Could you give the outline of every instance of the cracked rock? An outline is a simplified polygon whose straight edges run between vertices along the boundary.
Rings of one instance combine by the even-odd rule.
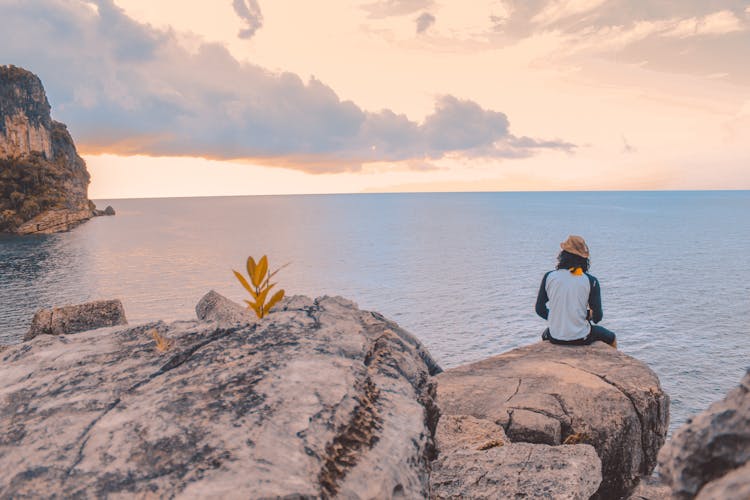
[[[404,337],[396,325],[363,310],[345,299],[296,297],[260,321],[186,321],[111,328],[69,336],[44,336],[0,350],[0,498],[74,497],[201,498],[388,498],[400,495],[407,498],[427,497],[429,461],[434,457],[433,436],[437,419],[436,387],[424,358],[430,355],[416,339]],[[172,345],[160,352],[154,340],[162,336]],[[214,303],[231,307],[218,295]]]
[[[664,442],[668,427],[669,398],[662,390],[654,372],[641,362],[599,342],[586,346],[564,346],[541,342],[471,364],[457,367],[438,375],[438,403],[443,415],[467,415],[504,425],[507,436],[515,443],[522,442],[559,444],[569,437],[576,442],[593,445],[601,461],[602,481],[595,495],[599,498],[620,498],[627,495],[636,485],[640,476],[647,476],[654,470],[658,450]]]
[[[562,499],[587,500],[596,492],[602,478],[600,461],[593,447],[585,444],[562,446],[522,443],[512,443],[505,438],[502,428],[493,422],[466,415],[449,415],[441,418],[436,434],[440,455],[433,465],[431,480],[431,499],[484,499],[507,498]]]

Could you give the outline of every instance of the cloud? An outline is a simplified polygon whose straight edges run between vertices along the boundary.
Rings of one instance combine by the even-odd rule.
[[[436,20],[435,16],[427,12],[424,12],[416,18],[416,33],[422,33],[429,29],[435,22]]]
[[[341,100],[329,86],[314,78],[306,82],[294,73],[274,73],[256,65],[237,61],[221,44],[201,43],[187,51],[173,31],[161,30],[132,20],[110,0],[98,0],[93,10],[84,3],[65,0],[42,0],[32,3],[20,1],[0,3],[4,27],[0,34],[3,62],[22,66],[38,74],[46,86],[55,117],[68,124],[81,150],[90,153],[100,152],[162,156],[192,156],[216,159],[251,160],[314,172],[358,170],[363,163],[414,160],[431,161],[449,155],[469,157],[524,157],[545,149],[570,151],[574,146],[565,142],[529,140],[511,135],[507,115],[452,96],[438,98],[434,111],[421,124],[391,110],[365,111],[351,101]]]
[[[257,0],[233,0],[233,7],[236,13],[246,24],[246,28],[240,30],[238,34],[240,38],[248,39],[253,37],[257,31],[263,24],[263,17]]]
[[[622,153],[627,154],[629,154],[637,152],[637,148],[630,144],[624,135],[621,136],[622,142]]]
[[[681,38],[685,38],[693,36],[721,35],[744,30],[743,22],[732,12],[727,10],[723,10],[703,17],[694,17],[678,21],[674,27],[664,32],[663,36],[671,36]]]
[[[586,14],[602,6],[608,0],[552,0],[540,11],[531,19],[531,23],[548,26],[567,18]]]
[[[750,67],[746,62],[746,48],[750,43],[750,19],[746,16],[747,0],[719,0],[708,2],[701,0],[682,0],[678,2],[653,2],[645,0],[503,0],[503,15],[490,13],[490,27],[475,39],[483,40],[487,47],[549,47],[538,52],[536,64],[558,64],[564,67],[586,66],[592,61],[591,57],[631,64],[640,64],[649,70],[677,74],[689,74],[702,78],[708,75],[723,75],[727,82],[744,85],[750,84]],[[441,27],[451,28],[451,18],[436,10],[441,19]]]
[[[368,12],[370,18],[383,18],[411,14],[420,10],[423,10],[433,6],[434,0],[380,0],[368,4],[362,5],[362,9]]]

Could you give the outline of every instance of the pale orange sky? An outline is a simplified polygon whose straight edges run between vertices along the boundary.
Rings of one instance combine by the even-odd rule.
[[[511,139],[529,137],[538,142],[555,141],[576,147],[513,148],[514,154],[485,154],[478,148],[420,154],[400,153],[391,160],[378,161],[376,147],[360,159],[361,169],[317,167],[323,158],[358,156],[357,151],[333,152],[307,160],[294,151],[255,155],[241,152],[241,161],[214,148],[203,153],[198,145],[177,156],[159,156],[159,151],[181,151],[179,145],[149,147],[141,137],[105,143],[88,130],[97,130],[95,119],[106,129],[106,108],[90,117],[79,110],[98,109],[95,91],[74,85],[70,102],[52,103],[54,117],[72,116],[69,126],[92,173],[91,198],[385,191],[669,189],[750,189],[750,71],[741,64],[750,36],[750,1],[711,2],[686,1],[678,9],[673,2],[650,2],[650,9],[638,9],[639,1],[605,0],[472,1],[386,0],[304,2],[287,0],[242,0],[246,15],[263,16],[251,37],[239,38],[238,33],[248,27],[230,1],[114,0],[126,15],[157,33],[169,33],[180,49],[197,55],[208,42],[226,46],[235,62],[225,61],[225,66],[247,63],[273,74],[291,72],[307,82],[312,78],[330,88],[341,101],[349,101],[367,113],[388,109],[419,125],[431,114],[444,95],[507,115]],[[124,98],[136,99],[117,78],[135,64],[128,60],[117,61],[106,89],[122,90]],[[160,95],[184,92],[180,85],[155,79],[147,87]],[[194,84],[204,66],[174,65],[185,83]],[[90,16],[105,16],[103,4],[89,3]],[[159,57],[168,62],[177,47],[163,45]],[[198,137],[212,132],[198,130],[191,124],[184,129]],[[243,85],[227,76],[222,86]],[[416,25],[419,15],[428,15],[425,26]],[[275,91],[261,99],[285,98]],[[232,107],[225,112],[228,120],[234,119]],[[329,173],[310,174],[313,167]]]

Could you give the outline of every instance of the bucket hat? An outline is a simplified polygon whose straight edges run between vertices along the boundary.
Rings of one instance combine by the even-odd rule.
[[[589,258],[589,249],[584,239],[580,236],[574,235],[570,235],[567,240],[561,243],[560,246],[561,249],[569,253],[574,254],[587,259]]]

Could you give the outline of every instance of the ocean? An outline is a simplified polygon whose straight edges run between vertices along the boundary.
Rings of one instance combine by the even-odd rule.
[[[616,332],[620,350],[647,363],[658,375],[671,400],[671,429],[736,386],[750,362],[750,191],[713,191],[705,192],[608,192],[381,194],[97,200],[99,208],[112,204],[118,215],[93,219],[68,233],[25,237],[0,236],[0,344],[19,343],[37,309],[98,299],[121,298],[130,323],[195,318],[194,305],[211,288],[240,303],[246,294],[231,272],[244,269],[246,256],[268,254],[272,268],[289,263],[276,277],[288,294],[341,295],[358,303],[361,308],[379,311],[419,337],[445,369],[537,341],[546,323],[534,314],[534,301],[544,272],[554,267],[559,245],[570,233],[585,236],[592,253],[590,272],[600,279],[604,310],[603,326]]]

